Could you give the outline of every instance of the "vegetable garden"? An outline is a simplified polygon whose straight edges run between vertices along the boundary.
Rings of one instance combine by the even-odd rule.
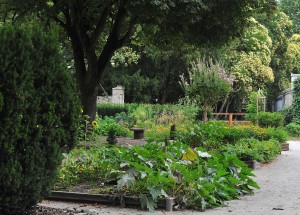
[[[281,143],[288,139],[287,132],[281,127],[260,127],[256,125],[241,125],[229,126],[221,121],[210,121],[206,123],[196,120],[199,113],[198,108],[193,106],[171,105],[126,104],[122,106],[105,104],[98,106],[98,118],[91,124],[87,119],[80,133],[81,143],[69,153],[64,155],[64,160],[58,172],[58,179],[55,185],[55,190],[73,191],[81,187],[86,187],[81,192],[108,194],[118,196],[134,196],[139,197],[142,208],[146,208],[151,211],[155,210],[159,199],[169,197],[175,198],[177,207],[181,209],[186,208],[199,210],[224,205],[224,201],[234,199],[248,193],[252,193],[254,188],[259,188],[255,181],[252,171],[243,161],[250,160],[256,160],[260,162],[270,162],[281,152]],[[145,127],[145,138],[148,143],[134,146],[130,145],[130,138],[134,134],[128,129],[132,127]],[[98,136],[106,136],[112,131],[117,136],[128,136],[128,145],[109,144]],[[170,127],[176,123],[176,141],[169,141]]]

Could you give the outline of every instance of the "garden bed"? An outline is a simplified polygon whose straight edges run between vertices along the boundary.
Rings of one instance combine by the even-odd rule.
[[[262,165],[260,163],[255,160],[252,160],[248,161],[243,161],[249,168],[253,169],[257,169]]]
[[[139,197],[133,196],[124,196],[116,194],[115,195],[109,194],[98,194],[80,193],[72,192],[56,191],[52,191],[51,194],[47,199],[50,200],[69,201],[67,202],[75,201],[73,202],[94,203],[98,203],[112,205],[114,206],[119,205],[122,207],[128,207],[132,208],[132,207],[136,208],[141,206],[141,201]],[[175,202],[175,199],[169,198],[162,198],[157,201],[157,208],[165,209],[167,211],[172,211],[172,207],[170,207],[170,205]]]
[[[289,151],[289,143],[285,142],[283,143],[281,143],[281,150],[284,151]]]

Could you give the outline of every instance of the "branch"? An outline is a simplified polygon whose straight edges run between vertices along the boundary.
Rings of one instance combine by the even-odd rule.
[[[119,39],[118,44],[119,47],[117,48],[119,48],[125,44],[127,41],[128,43],[128,41],[132,35],[134,31],[135,24],[133,23],[135,23],[133,19],[130,23],[127,31],[123,37]]]
[[[91,37],[90,41],[92,45],[94,45],[99,37],[103,31],[105,26],[105,23],[107,19],[109,12],[112,6],[112,4],[110,4],[110,5],[106,7],[103,11],[101,16]]]
[[[50,17],[62,27],[67,30],[69,29],[69,28],[66,23],[65,23],[56,16],[54,16]]]
[[[125,8],[121,5],[116,15],[115,21],[113,24],[112,29],[110,33],[106,43],[97,61],[98,72],[96,78],[96,79],[99,83],[100,79],[101,81],[102,75],[106,66],[109,62],[112,56],[116,49],[118,49],[119,45],[119,36],[121,27],[124,20],[126,16],[126,12]]]

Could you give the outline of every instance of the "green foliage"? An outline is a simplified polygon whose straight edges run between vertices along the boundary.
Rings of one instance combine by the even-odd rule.
[[[224,122],[218,121],[210,121],[210,122],[191,125],[186,132],[182,132],[179,136],[180,140],[181,140],[192,147],[202,147],[207,150],[211,150],[218,149],[224,144],[234,144],[241,139],[246,138],[254,138],[258,140],[267,140],[274,139],[280,142],[286,141],[288,136],[286,131],[284,129],[271,127],[266,128],[262,128],[258,126],[251,125],[231,126],[227,126]]]
[[[283,126],[284,122],[284,116],[280,113],[276,112],[270,113],[272,112],[259,112],[257,116],[257,119],[259,126],[264,127],[278,127]]]
[[[300,59],[300,35],[298,34],[293,34],[291,38],[289,38],[288,42],[288,46],[285,55],[286,65],[288,69],[289,73],[299,73],[300,67],[299,61]]]
[[[264,100],[261,99],[264,98],[263,94],[259,91],[257,92],[252,92],[249,96],[249,102],[247,106],[247,114],[245,115],[245,119],[248,120],[249,120],[253,123],[258,123],[258,119],[260,118],[261,119],[259,115],[261,111],[265,111],[265,107]],[[267,115],[271,118],[273,117],[273,118],[277,116],[278,117],[280,117],[275,114],[274,116],[271,114],[264,114]],[[262,115],[264,115],[263,113]]]
[[[212,58],[207,61],[198,59],[197,61],[192,63],[189,72],[189,76],[187,81],[182,75],[181,80],[181,85],[183,88],[187,97],[191,99],[197,103],[203,105],[203,121],[207,122],[207,112],[215,105],[220,101],[226,98],[231,89],[231,85],[233,80],[227,75],[223,67],[219,62],[213,62]]]
[[[112,117],[107,117],[107,116],[103,118],[105,119],[99,118],[96,119],[97,125],[95,128],[95,132],[99,135],[106,136],[108,136],[110,131],[113,130],[115,135],[118,136],[128,136],[129,131],[128,128],[125,127],[120,124]]]
[[[184,124],[195,120],[198,112],[199,108],[193,105],[171,105],[163,104],[165,105],[155,104],[140,104],[136,106],[129,107],[133,105],[128,106],[129,112],[129,116],[135,119],[136,127],[144,127],[149,128],[155,124],[157,125]]]
[[[234,37],[238,36],[242,33],[244,28],[249,25],[249,18],[257,13],[265,11],[271,11],[275,9],[277,4],[275,0],[248,0],[244,1],[236,0],[227,0],[201,1],[189,0],[181,1],[177,0],[159,1],[155,0],[125,1],[107,1],[101,0],[79,1],[65,1],[63,2],[39,0],[26,2],[13,0],[6,0],[2,5],[4,10],[3,14],[9,14],[14,11],[13,17],[25,16],[27,14],[36,13],[43,20],[52,20],[58,24],[66,34],[65,40],[69,40],[72,48],[74,59],[76,81],[81,94],[81,101],[84,108],[84,113],[92,117],[92,121],[95,117],[96,103],[96,98],[100,83],[105,70],[110,63],[110,59],[117,50],[125,46],[139,29],[142,33],[141,40],[148,40],[159,46],[180,47],[187,43],[198,46],[223,44]],[[4,15],[4,19],[8,16]]]
[[[288,123],[290,124],[286,125],[286,127],[285,127],[288,133],[293,136],[300,136],[300,125],[295,123]]]
[[[300,78],[297,78],[294,82],[294,87],[293,98],[293,102],[292,106],[293,110],[293,122],[298,123],[296,124],[300,124]]]
[[[109,117],[113,117],[118,113],[124,112],[127,113],[128,111],[127,106],[123,104],[107,103],[98,103],[97,106],[97,112],[100,117],[108,116]]]
[[[226,154],[211,155],[199,148],[192,150],[189,146],[179,142],[168,143],[168,147],[157,144],[147,144],[143,146],[125,147],[109,147],[103,146],[90,148],[89,150],[77,149],[73,150],[69,155],[65,155],[66,158],[60,171],[60,180],[57,185],[62,186],[69,186],[75,183],[83,180],[86,182],[97,182],[105,186],[117,181],[117,190],[112,190],[120,195],[133,195],[141,197],[141,205],[152,211],[156,208],[157,200],[162,197],[177,197],[180,207],[186,207],[201,210],[211,207],[223,205],[225,200],[230,200],[239,197],[245,193],[252,193],[251,187],[259,188],[253,180],[251,170],[246,167],[245,164],[232,155]],[[99,192],[105,192],[105,188]],[[184,157],[191,159],[181,159]]]
[[[277,96],[278,97],[282,91],[290,87],[290,73],[293,72],[295,63],[293,62],[297,61],[296,55],[291,53],[291,48],[293,43],[290,39],[292,32],[292,22],[289,17],[284,13],[279,10],[272,16],[261,16],[260,20],[268,29],[270,37],[272,38],[271,59],[270,67],[272,68],[274,76],[274,82],[269,84],[267,88],[267,96],[268,106],[270,110],[271,108],[272,102],[277,100]]]
[[[279,142],[279,141],[272,139],[265,141],[260,141],[256,139],[252,138],[246,138],[240,140],[236,143],[233,145],[227,145],[223,147],[222,151],[225,153],[233,154],[245,161],[254,160],[256,160],[260,162],[268,162],[273,160],[281,151],[281,146]]]
[[[270,64],[272,52],[272,41],[268,30],[264,25],[253,18],[249,19],[249,24],[241,36],[220,49],[220,54],[226,63],[225,67],[229,74],[233,76],[235,79],[233,87],[233,91],[230,95],[228,102],[231,104],[234,111],[239,111],[243,108],[243,103],[245,102],[245,98],[249,97],[250,93],[259,89],[264,89],[267,85],[274,81],[274,75],[272,69],[270,68]]]
[[[4,104],[3,97],[3,96],[0,92],[0,111],[2,110],[3,102]]]
[[[286,125],[291,123],[294,117],[293,113],[294,114],[293,108],[291,105],[290,107],[286,107],[281,110],[280,109],[280,113],[282,113],[284,117],[284,124]]]
[[[292,19],[293,23],[293,28],[295,33],[300,33],[299,26],[300,28],[300,22],[299,24],[300,16],[300,1],[298,0],[292,0],[294,1],[288,0],[281,0],[280,3],[280,8]]]
[[[51,32],[42,32],[40,28],[29,26],[19,26],[1,25],[0,30],[0,39],[1,43],[0,52],[0,93],[3,97],[0,114],[0,214],[24,214],[41,200],[48,195],[54,180],[57,167],[61,164],[63,152],[68,150],[74,146],[77,137],[76,133],[79,123],[80,109],[76,90],[73,80],[62,61],[63,57],[59,53],[59,44],[54,41],[58,38]]]
[[[270,127],[266,128],[266,134],[264,138],[258,138],[261,140],[267,140],[274,139],[282,143],[283,142],[288,140],[288,135],[286,131],[282,128],[278,127],[278,128],[277,128]]]
[[[124,65],[109,68],[109,74],[105,77],[104,84],[105,88],[110,90],[112,86],[120,85],[125,86],[125,98],[126,102],[151,103],[173,103],[177,102],[179,97],[183,96],[184,93],[179,83],[179,74],[187,74],[187,62],[186,55],[196,51],[188,49],[187,46],[180,47],[178,50],[173,47],[166,47],[159,49],[148,41],[143,40],[141,44],[137,47],[133,45],[134,49],[141,53],[141,59],[135,64],[131,64],[130,66]]]
[[[195,124],[192,126],[188,128],[187,132],[180,135],[180,140],[185,143],[191,146],[192,147],[201,147],[207,150],[219,149],[222,144],[223,139],[224,139],[228,129],[226,124],[222,121],[210,121],[206,123],[201,123]]]
[[[84,141],[84,142],[88,141],[92,141],[95,140],[96,136],[95,133],[95,129],[97,126],[97,124],[94,120],[91,124],[90,119],[91,118],[87,115],[83,115],[81,120],[81,124],[79,126],[78,131],[78,135],[77,139],[80,141]]]

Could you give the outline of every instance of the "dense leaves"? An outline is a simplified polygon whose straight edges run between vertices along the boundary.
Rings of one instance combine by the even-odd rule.
[[[0,95],[1,99],[0,120],[0,214],[23,214],[48,194],[54,178],[56,169],[61,162],[62,152],[70,149],[76,142],[76,131],[78,127],[79,105],[76,89],[71,77],[62,61],[55,35],[50,32],[44,34],[39,28],[28,26],[13,27],[9,25],[0,26],[0,39],[1,43],[0,52]]]
[[[276,8],[276,0],[247,0],[243,1],[237,0],[204,0],[188,0],[184,1],[178,0],[159,1],[155,0],[127,1],[120,0],[114,1],[95,0],[87,1],[74,1],[64,0],[60,1],[36,0],[35,1],[5,0],[3,7],[6,14],[16,14],[16,16],[20,16],[29,12],[36,14],[48,23],[52,20],[62,27],[67,36],[70,40],[73,53],[76,80],[80,91],[80,96],[84,113],[90,115],[92,120],[95,118],[96,106],[96,98],[99,88],[99,84],[106,68],[115,52],[126,44],[137,29],[140,29],[146,40],[150,40],[153,44],[162,45],[179,46],[185,43],[190,43],[199,45],[210,44],[218,44],[223,43],[236,36],[240,35],[244,28],[249,22],[249,17],[262,11],[273,10]]]
[[[181,80],[181,85],[183,88],[188,99],[189,99],[197,104],[201,104],[203,108],[203,121],[207,122],[207,114],[210,109],[220,101],[226,98],[229,93],[231,89],[231,85],[234,80],[227,75],[225,70],[219,62],[213,62],[212,58],[207,61],[198,59],[197,61],[193,62],[189,71],[189,76],[187,80],[182,75]]]
[[[258,188],[257,184],[251,178],[252,174],[245,164],[232,155],[226,154],[221,154],[212,156],[200,148],[192,149],[187,145],[177,142],[173,142],[165,146],[158,144],[147,144],[143,146],[136,146],[131,148],[125,147],[115,147],[109,148],[106,146],[98,147],[94,147],[88,150],[80,149],[75,149],[71,154],[66,155],[66,159],[60,171],[60,177],[59,186],[74,184],[80,180],[106,185],[98,192],[112,192],[121,196],[128,195],[133,195],[141,197],[141,205],[151,210],[155,209],[157,200],[162,197],[175,197],[180,208],[191,208],[201,210],[211,207],[223,205],[225,200],[229,200],[234,198],[238,198],[245,193],[252,193],[252,187]],[[117,186],[111,187],[112,182],[117,182]]]

